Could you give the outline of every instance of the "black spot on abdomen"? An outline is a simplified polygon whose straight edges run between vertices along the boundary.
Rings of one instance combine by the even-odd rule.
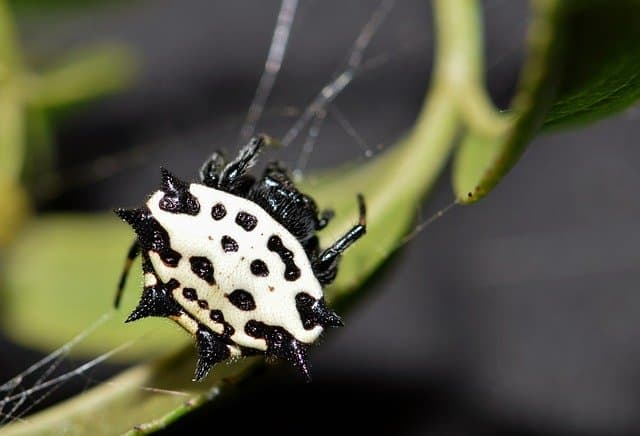
[[[266,277],[269,275],[269,271],[267,266],[264,261],[260,260],[261,259],[257,259],[252,261],[250,265],[250,269],[253,275],[261,277]]]
[[[197,292],[195,289],[191,288],[184,288],[182,293],[184,298],[190,301],[193,301],[197,300]]]
[[[215,309],[210,311],[210,319],[217,323],[222,324],[224,329],[222,335],[225,340],[228,340],[235,332],[234,328],[226,321],[221,310]]]
[[[278,254],[285,267],[284,278],[288,281],[295,281],[300,277],[301,273],[300,269],[298,268],[293,259],[293,252],[284,246],[280,237],[276,235],[272,235],[268,240],[267,247],[269,250]]]
[[[198,299],[197,291],[195,289],[191,288],[185,287],[182,292],[183,297],[187,300],[192,301],[196,301],[198,305],[201,309],[208,310],[209,306],[207,300],[203,299]]]
[[[214,220],[219,220],[223,219],[226,215],[226,210],[225,206],[221,203],[218,203],[213,206],[211,211],[211,215]]]
[[[189,259],[191,267],[192,272],[200,278],[207,282],[210,286],[215,284],[214,274],[214,270],[213,266],[211,262],[208,258],[200,256],[194,256]]]
[[[228,299],[233,305],[241,310],[246,311],[250,311],[255,309],[256,305],[252,295],[245,290],[241,289],[236,289],[230,294],[226,295]]]
[[[221,243],[222,249],[226,252],[237,252],[239,248],[237,241],[227,235],[224,235],[221,239]]]
[[[198,214],[200,210],[200,206],[198,201],[188,190],[175,196],[167,193],[161,198],[158,205],[161,210],[172,213],[180,213],[194,216]]]
[[[239,212],[236,216],[235,222],[247,232],[252,231],[257,225],[257,218],[253,215],[246,212]]]

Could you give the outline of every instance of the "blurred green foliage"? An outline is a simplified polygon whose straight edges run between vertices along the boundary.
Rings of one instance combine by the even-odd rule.
[[[4,195],[3,199],[16,206],[0,208],[0,248],[7,245],[26,221],[31,199],[26,188],[34,175],[51,171],[55,154],[50,131],[50,114],[64,108],[95,99],[121,89],[130,84],[135,72],[135,58],[128,48],[113,44],[97,47],[85,48],[60,60],[58,64],[44,71],[30,71],[25,63],[10,8],[5,0],[0,0],[0,191]]]

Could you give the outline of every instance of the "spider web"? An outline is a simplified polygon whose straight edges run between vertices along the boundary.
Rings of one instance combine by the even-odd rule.
[[[299,7],[299,0],[282,0],[263,72],[239,133],[240,144],[254,134],[266,112],[294,120],[280,139],[284,148],[294,148],[297,141],[300,146],[294,161],[293,172],[295,177],[302,178],[306,172],[323,129],[328,121],[333,121],[351,140],[350,144],[356,157],[366,160],[373,158],[386,147],[379,144],[373,147],[335,101],[358,78],[382,67],[397,58],[413,51],[416,47],[406,47],[398,53],[384,53],[368,54],[368,48],[394,8],[396,0],[381,0],[373,9],[368,21],[364,24],[346,56],[346,60],[327,83],[319,89],[304,108],[286,107],[267,108],[268,102],[276,83],[285,59],[293,27]],[[113,314],[107,313],[68,342],[0,385],[0,425],[16,420],[21,420],[57,390],[73,379],[82,378],[85,382],[84,389],[103,382],[92,377],[91,372],[115,354],[132,345],[128,342],[85,362],[79,363],[69,362],[69,354],[75,346],[105,324]],[[73,188],[107,178],[132,166],[140,164],[158,144],[148,142],[108,156],[103,156],[90,162],[65,171],[64,179],[50,177],[43,180],[58,181],[54,186],[39,191],[45,192],[43,198],[51,197]],[[456,206],[455,198],[425,218],[422,205],[416,205],[416,223],[412,231],[397,245],[397,250],[417,237],[428,227]],[[187,392],[169,391],[153,387],[145,387],[141,389],[156,392],[160,395],[189,396]],[[515,47],[490,64],[489,68],[495,67],[516,51]],[[68,369],[61,370],[65,363],[72,366]],[[496,8],[503,0],[494,0]]]

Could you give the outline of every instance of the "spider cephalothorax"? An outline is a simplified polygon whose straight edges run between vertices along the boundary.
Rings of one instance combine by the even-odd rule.
[[[130,250],[116,299],[117,306],[131,262],[141,252],[143,260],[144,288],[138,307],[127,317],[127,322],[150,316],[170,317],[195,337],[199,355],[195,378],[200,381],[216,363],[233,356],[248,355],[258,352],[290,361],[308,377],[307,349],[319,336],[325,327],[342,326],[342,319],[328,308],[321,287],[334,281],[341,253],[365,233],[365,208],[362,196],[358,196],[360,211],[359,223],[327,249],[321,250],[316,233],[327,225],[333,214],[329,209],[319,213],[313,199],[298,191],[282,167],[274,163],[268,166],[260,180],[246,173],[267,141],[264,135],[251,140],[233,161],[226,164],[220,153],[214,153],[200,169],[200,183],[187,184],[165,170],[161,170],[161,189],[152,194],[144,206],[136,209],[117,209],[116,213],[133,227],[137,237]]]

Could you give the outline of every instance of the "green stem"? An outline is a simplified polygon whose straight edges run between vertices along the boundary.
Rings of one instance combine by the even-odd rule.
[[[434,7],[438,39],[438,49],[442,55],[436,67],[436,80],[441,80],[448,89],[450,96],[454,98],[464,122],[472,129],[487,135],[496,136],[503,132],[507,126],[507,120],[496,111],[485,89],[484,82],[485,67],[484,58],[482,17],[481,7],[477,0],[435,0]]]
[[[15,27],[13,22],[13,18],[6,0],[0,0],[0,85],[14,73],[21,68],[21,58],[19,54]]]
[[[20,74],[21,64],[12,15],[6,0],[0,0],[0,142],[0,168],[3,178],[14,181],[18,179],[23,163],[24,145],[24,121],[23,106],[20,93],[15,84],[14,79]]]
[[[12,82],[6,83],[0,86],[0,170],[3,179],[15,181],[19,179],[23,165],[24,158],[25,138],[25,128],[24,109],[18,91]]]
[[[518,84],[518,90],[513,100],[510,111],[517,114],[509,118],[509,123],[503,135],[499,136],[484,135],[477,131],[472,132],[462,144],[454,165],[454,181],[461,203],[473,203],[482,198],[496,186],[519,159],[535,133],[540,127],[551,104],[560,79],[557,60],[563,46],[562,26],[552,25],[560,21],[566,3],[559,0],[537,0],[531,2],[532,16],[528,30],[527,55]]]

